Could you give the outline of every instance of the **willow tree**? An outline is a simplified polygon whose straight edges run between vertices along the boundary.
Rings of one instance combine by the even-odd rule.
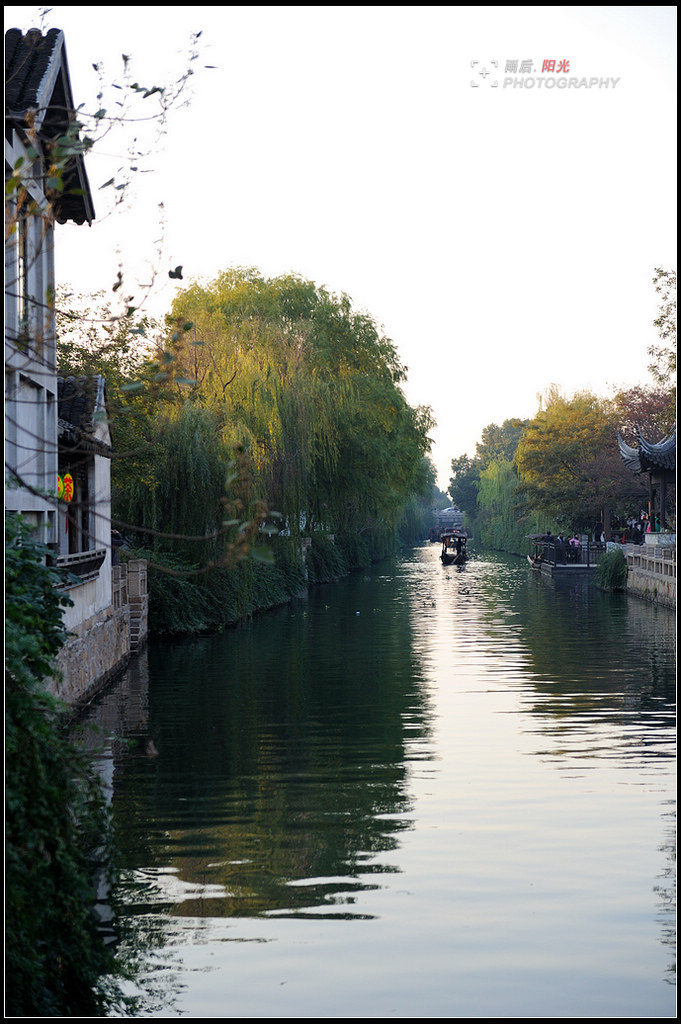
[[[433,424],[428,410],[410,408],[399,386],[406,376],[392,342],[383,336],[370,316],[353,310],[348,296],[336,296],[295,275],[266,279],[253,269],[228,270],[207,286],[195,284],[178,295],[169,318],[171,345],[178,373],[193,377],[197,394],[220,420],[222,441],[241,446],[251,460],[260,496],[285,517],[291,533],[321,525],[334,529],[360,530],[378,522],[393,526],[410,494],[426,486],[422,460],[430,445],[427,434]]]
[[[219,438],[219,426],[213,413],[196,402],[186,401],[181,404],[168,404],[156,410],[155,418],[149,421],[145,465],[138,459],[137,468],[144,470],[130,475],[127,485],[117,496],[117,513],[125,523],[137,528],[140,543],[152,551],[173,550],[194,562],[222,561],[227,553],[233,552],[234,536],[246,504],[235,488],[238,479],[231,453]]]
[[[174,301],[171,318],[174,330],[170,343],[179,373],[193,378],[200,399],[218,416],[222,442],[243,449],[251,460],[261,496],[288,518],[295,530],[306,501],[307,483],[316,458],[332,458],[329,387],[309,372],[307,347],[312,311],[317,300],[314,286],[293,276],[268,282],[252,270],[230,270],[206,286],[195,285],[182,292]]]
[[[518,474],[513,463],[507,459],[501,457],[491,461],[480,473],[477,501],[478,513],[476,520],[476,537],[483,546],[515,553],[525,553],[527,533],[538,532],[539,522],[537,515],[528,509],[522,493]]]

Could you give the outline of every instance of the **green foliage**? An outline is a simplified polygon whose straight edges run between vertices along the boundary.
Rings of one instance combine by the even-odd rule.
[[[340,549],[333,541],[323,534],[315,534],[307,553],[308,578],[310,583],[324,583],[331,582],[347,574],[348,570],[347,564]]]
[[[453,502],[470,516],[475,518],[481,484],[481,474],[493,463],[512,462],[519,442],[527,423],[517,419],[505,420],[501,426],[491,423],[483,429],[480,442],[476,443],[476,455],[473,459],[465,454],[451,461],[452,477],[450,481],[449,493]]]
[[[648,354],[655,361],[648,367],[656,383],[652,386],[638,386],[617,393],[611,401],[583,391],[567,399],[556,386],[551,386],[541,400],[538,413],[531,421],[507,420],[499,427],[493,423],[484,429],[473,460],[465,454],[452,461],[451,499],[474,518],[475,537],[483,544],[509,551],[524,550],[523,534],[543,531],[546,523],[566,531],[590,529],[594,519],[609,515],[627,516],[647,502],[647,479],[628,472],[620,456],[616,434],[635,447],[638,442],[637,427],[651,441],[658,441],[671,432],[675,422],[676,396],[676,272],[657,268],[653,282],[660,299],[660,311],[655,323],[663,345],[650,347]]]
[[[179,635],[218,631],[244,620],[258,613],[285,603],[306,585],[302,563],[293,556],[291,546],[285,538],[276,538],[267,544],[272,553],[271,561],[253,558],[243,558],[223,567],[215,566],[207,570],[177,553],[159,550],[139,549],[134,552],[134,557],[145,558],[150,562],[148,578],[149,596],[149,630],[152,635]]]
[[[282,513],[294,538],[304,525],[309,532],[317,528],[358,532],[384,522],[394,527],[411,495],[425,490],[428,477],[423,463],[431,445],[427,435],[433,424],[429,409],[409,407],[399,386],[406,375],[391,341],[383,336],[370,316],[354,311],[347,296],[335,296],[294,275],[265,280],[255,269],[228,270],[207,286],[193,285],[176,298],[169,324],[169,345],[179,373],[195,379],[197,393],[220,420],[224,441],[241,446],[251,463],[257,496]]]
[[[360,569],[369,567],[374,560],[371,543],[371,537],[369,533],[342,532],[336,536],[336,542],[343,559],[349,569]],[[389,552],[385,549],[379,553],[375,552],[378,557]]]
[[[142,476],[131,475],[116,493],[116,517],[149,532],[152,548],[171,550],[201,564],[217,559],[224,550],[233,515],[228,506],[228,483],[232,477],[231,453],[220,440],[218,425],[213,412],[193,402],[180,405],[163,405],[149,426],[147,455]]]
[[[350,565],[362,566],[395,549],[401,537],[417,534],[418,508],[432,492],[433,470],[428,458],[433,420],[429,409],[409,407],[400,386],[406,375],[393,344],[367,314],[354,310],[347,295],[335,296],[294,274],[267,280],[256,269],[228,269],[209,285],[191,285],[177,295],[168,319],[164,347],[156,347],[150,360],[149,326],[131,306],[123,317],[113,318],[105,305],[97,316],[80,300],[75,314],[62,315],[61,367],[63,372],[102,373],[114,384],[108,388],[114,456],[112,466],[113,518],[135,545],[147,549],[151,565],[167,570],[150,579],[150,619],[152,631],[184,632],[214,628],[232,620],[232,610],[278,603],[276,577],[242,564],[268,509],[277,511],[295,562],[299,537],[329,531],[345,537]],[[84,336],[72,328],[86,316],[92,321]],[[197,580],[209,568],[211,584]],[[231,591],[244,587],[243,599]]]
[[[478,498],[478,514],[476,519],[475,532],[476,538],[481,545],[518,554],[526,552],[526,535],[534,530],[533,520],[527,518],[522,502],[518,476],[514,466],[509,460],[499,459],[491,462],[480,474],[480,486]]]
[[[19,516],[5,515],[5,581],[6,595],[5,618],[5,645],[6,665],[12,665],[12,676],[23,686],[30,687],[51,675],[54,659],[67,637],[62,622],[62,607],[71,603],[69,598],[59,594],[53,587],[62,580],[57,571],[47,568],[46,561],[53,554],[48,548],[32,540],[30,530]]]
[[[570,398],[564,397],[556,387],[547,391],[543,406],[525,429],[516,452],[515,462],[527,503],[533,509],[549,516],[567,530],[584,528],[606,508],[623,508],[627,512],[631,503],[639,504],[641,497],[641,483],[624,467],[617,444],[617,414],[612,403],[586,392],[578,393]]]
[[[475,516],[480,482],[480,465],[479,460],[470,458],[466,453],[452,460],[451,467],[452,474],[448,492],[453,503],[460,509]]]
[[[501,460],[509,462],[513,460],[519,443],[525,429],[528,425],[528,420],[506,419],[500,427],[495,423],[490,424],[482,430],[481,441],[476,444],[476,457],[480,464],[480,468],[484,470],[493,462]]]
[[[429,464],[429,473],[430,485],[423,494],[412,496],[406,503],[401,517],[397,525],[397,538],[399,546],[413,546],[423,541],[428,535],[433,523],[433,507],[445,507],[446,501],[446,496],[435,488],[435,469]]]
[[[136,549],[130,553],[133,557],[145,559],[150,562],[147,580],[149,599],[149,618],[148,627],[151,635],[197,633],[210,629],[212,608],[208,593],[198,584],[195,574],[199,570],[199,566],[174,553],[148,549]]]
[[[98,933],[92,910],[94,902],[93,869],[109,836],[109,823],[98,780],[85,755],[68,739],[57,703],[43,690],[44,677],[54,674],[54,659],[65,637],[60,617],[62,601],[54,587],[55,573],[44,565],[45,548],[32,542],[20,519],[6,519],[6,686],[5,709],[6,766],[5,886],[6,1012],[9,1016],[102,1016],[121,996],[113,979],[118,970],[113,953]]]
[[[300,593],[306,586],[305,568],[295,549],[282,538],[276,538],[272,543],[274,558],[274,566],[283,591],[288,597]]]
[[[627,565],[625,555],[620,550],[610,550],[603,555],[599,561],[596,569],[595,580],[596,584],[603,589],[616,590],[626,590],[627,578]]]

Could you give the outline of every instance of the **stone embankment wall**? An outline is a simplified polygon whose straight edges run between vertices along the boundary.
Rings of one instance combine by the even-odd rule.
[[[47,682],[50,692],[72,706],[84,703],[126,667],[131,655],[141,650],[146,642],[148,617],[147,564],[142,560],[132,560],[124,564],[112,567],[112,600],[110,606],[75,627],[71,627],[71,636],[60,652],[57,663],[62,677]]]
[[[624,550],[628,569],[627,592],[667,607],[676,608],[676,534],[652,534],[646,536],[644,545],[626,544]]]

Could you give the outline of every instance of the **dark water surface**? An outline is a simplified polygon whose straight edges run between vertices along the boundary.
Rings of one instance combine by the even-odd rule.
[[[342,582],[311,591],[308,598],[220,636],[154,646],[90,712],[110,737],[100,767],[109,785],[122,842],[126,884],[118,895],[147,947],[142,1016],[239,1017],[674,1017],[675,765],[674,754],[675,619],[672,613],[627,596],[605,594],[588,583],[538,579],[521,560],[481,554],[462,568],[440,566],[437,546],[425,546]]]

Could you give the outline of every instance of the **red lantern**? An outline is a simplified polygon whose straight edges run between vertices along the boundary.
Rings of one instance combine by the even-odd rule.
[[[63,499],[67,504],[73,499],[74,493],[74,483],[71,474],[67,473],[63,479]]]

